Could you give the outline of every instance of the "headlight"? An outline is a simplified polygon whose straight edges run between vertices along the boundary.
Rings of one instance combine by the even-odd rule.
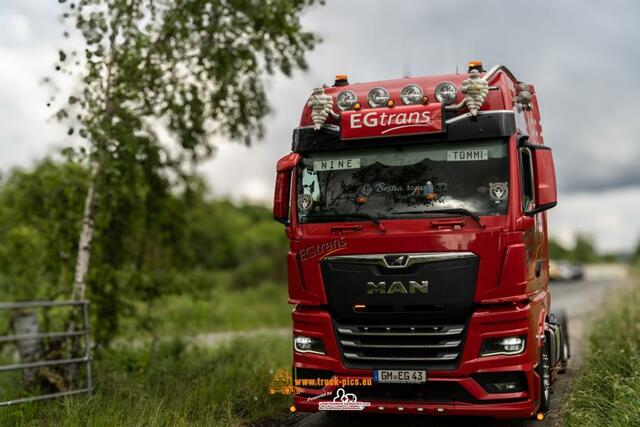
[[[377,87],[370,90],[368,94],[368,102],[371,107],[376,108],[382,107],[386,106],[389,100],[389,95],[386,89],[379,87]]]
[[[309,337],[305,336],[294,336],[294,348],[296,352],[303,353],[310,353],[324,355],[326,354],[322,340],[318,338]]]
[[[344,90],[346,91],[341,91],[338,95],[336,99],[336,103],[338,107],[341,111],[352,110],[357,102],[357,97],[354,92],[349,90]]]
[[[507,355],[512,355],[521,354],[525,348],[526,336],[520,336],[518,337],[508,337],[486,340],[484,341],[480,352],[480,356]]]
[[[454,83],[447,81],[445,81],[438,84],[435,89],[434,94],[437,100],[442,104],[449,105],[453,103],[457,95],[457,89]]]
[[[413,84],[409,84],[402,89],[401,94],[401,99],[405,105],[411,105],[420,104],[423,102],[423,98],[424,94],[422,89],[419,85]]]

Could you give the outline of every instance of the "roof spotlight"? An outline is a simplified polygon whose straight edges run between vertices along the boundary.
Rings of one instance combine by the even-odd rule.
[[[403,88],[401,92],[401,96],[402,102],[406,105],[412,105],[419,104],[423,103],[423,98],[424,94],[422,89],[419,85],[415,84],[409,84]]]
[[[337,106],[341,111],[350,110],[354,108],[355,104],[357,104],[357,96],[353,91],[349,90],[345,90],[340,92],[337,96],[336,101]]]
[[[449,105],[454,102],[458,92],[455,84],[449,81],[443,81],[437,85],[435,89],[434,94],[437,100],[441,103],[445,105]]]

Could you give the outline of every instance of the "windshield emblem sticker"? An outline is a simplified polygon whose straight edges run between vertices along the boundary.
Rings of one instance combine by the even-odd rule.
[[[299,205],[302,212],[304,213],[308,212],[311,208],[313,204],[313,198],[311,194],[307,193],[305,193],[300,197],[299,201]]]
[[[475,161],[488,160],[488,149],[465,149],[463,150],[447,151],[447,161]]]
[[[361,163],[360,158],[351,158],[349,159],[339,159],[317,160],[313,162],[314,171],[318,172],[319,171],[344,170],[349,169],[358,169],[361,167]]]
[[[489,194],[492,200],[498,202],[502,201],[506,199],[508,195],[508,186],[506,182],[500,182],[496,183],[490,183]]]
[[[434,187],[431,181],[427,181],[427,182],[424,187],[423,192],[425,197],[428,201],[432,201],[438,198],[438,194],[434,191]]]

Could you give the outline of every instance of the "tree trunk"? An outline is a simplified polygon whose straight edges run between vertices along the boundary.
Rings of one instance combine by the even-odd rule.
[[[91,247],[94,229],[96,194],[95,188],[98,175],[100,171],[100,165],[98,161],[95,161],[92,168],[91,177],[89,186],[86,197],[82,223],[82,227],[79,239],[77,260],[74,277],[73,294],[73,300],[80,301],[85,299],[87,273],[89,269],[91,254]]]
[[[78,249],[74,279],[72,300],[81,301],[85,299],[87,276],[89,270],[94,229],[95,210],[96,200],[96,187],[98,178],[100,171],[100,163],[96,159],[92,166],[90,181],[86,196],[82,222],[82,226],[79,238]],[[79,366],[75,364],[65,366],[62,373],[69,385],[72,386],[78,371]],[[82,317],[75,309],[69,320],[66,330],[72,332],[79,329],[77,325]],[[71,337],[70,353],[70,357],[74,358],[79,356],[80,348],[80,337]]]

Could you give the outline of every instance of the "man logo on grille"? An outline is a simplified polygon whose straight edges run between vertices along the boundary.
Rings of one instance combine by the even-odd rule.
[[[388,285],[384,280],[377,283],[371,281],[367,282],[367,294],[370,295],[379,294],[383,295],[400,294],[415,294],[417,293],[428,294],[428,281],[424,280],[420,282],[414,281],[409,281],[408,288],[400,281],[395,281]]]
[[[388,267],[404,267],[406,266],[409,259],[409,255],[388,255],[384,257],[385,263],[386,263]]]

